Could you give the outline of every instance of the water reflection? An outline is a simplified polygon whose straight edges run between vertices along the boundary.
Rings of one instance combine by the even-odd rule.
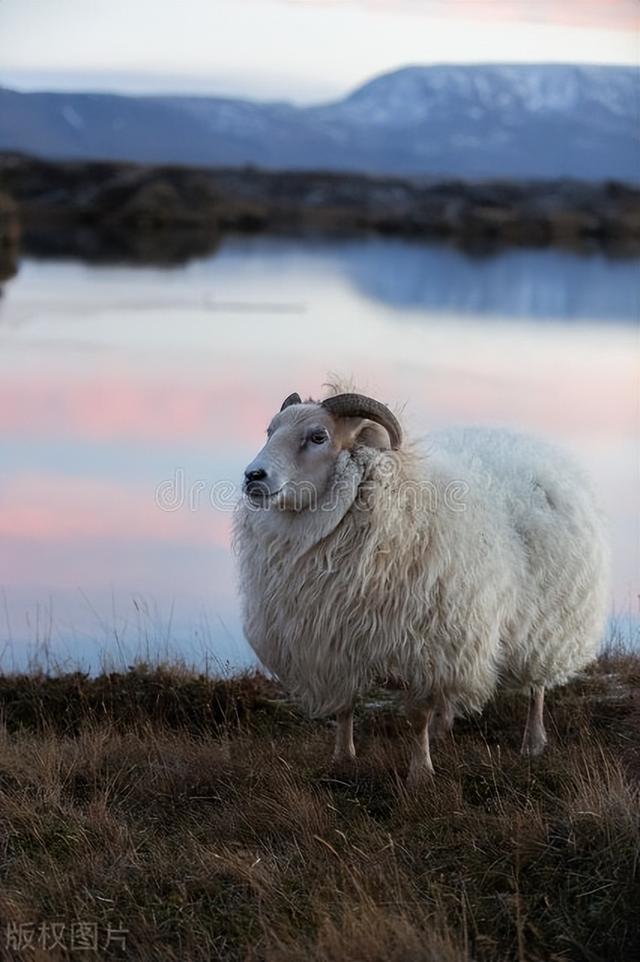
[[[213,483],[236,480],[262,442],[265,422],[287,392],[318,393],[329,371],[353,377],[363,389],[388,401],[406,403],[408,426],[415,433],[455,422],[504,423],[552,437],[573,449],[599,483],[612,519],[617,608],[632,608],[638,588],[637,419],[635,264],[546,252],[507,252],[491,260],[471,260],[454,251],[381,241],[336,244],[246,240],[227,243],[217,255],[174,270],[91,267],[72,262],[24,262],[0,305],[0,586],[0,649],[20,663],[28,643],[48,641],[55,655],[65,651],[93,663],[100,648],[113,657],[160,649],[170,641],[199,662],[214,656],[238,663],[248,658],[239,623],[229,551],[230,511],[205,496]],[[173,480],[179,470],[188,495],[181,507],[162,511],[153,497],[159,483]]]
[[[637,322],[640,311],[640,290],[637,260],[611,259],[598,252],[580,256],[552,249],[536,250],[509,249],[496,256],[469,256],[454,248],[386,242],[373,242],[367,246],[355,245],[344,248],[342,262],[348,277],[367,297],[401,309],[445,310],[479,315],[496,314],[513,318],[568,319]]]

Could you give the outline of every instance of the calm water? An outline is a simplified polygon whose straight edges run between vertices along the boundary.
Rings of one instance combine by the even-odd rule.
[[[101,656],[120,662],[140,653],[158,654],[167,646],[193,660],[244,662],[249,658],[239,623],[229,543],[231,508],[243,467],[261,446],[266,423],[287,393],[317,394],[330,372],[353,377],[361,388],[391,403],[405,402],[408,427],[417,434],[456,422],[507,424],[553,438],[569,447],[595,478],[610,516],[615,562],[615,608],[636,615],[639,587],[638,452],[638,263],[552,252],[511,251],[486,259],[395,241],[363,241],[335,244],[260,239],[229,241],[215,256],[175,270],[90,267],[71,262],[25,262],[0,299],[0,647],[3,667],[20,666],[35,648],[45,646],[57,661],[68,657],[94,667]]]

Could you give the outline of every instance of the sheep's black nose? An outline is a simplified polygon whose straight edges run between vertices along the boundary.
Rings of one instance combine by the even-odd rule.
[[[266,476],[266,471],[260,467],[259,469],[249,470],[245,471],[245,478],[247,483],[259,481],[263,480]]]

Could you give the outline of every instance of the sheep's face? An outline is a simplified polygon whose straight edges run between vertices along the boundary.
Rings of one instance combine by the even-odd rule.
[[[388,435],[382,426],[362,418],[336,418],[317,403],[296,403],[285,408],[275,415],[268,428],[266,444],[245,470],[244,493],[255,507],[275,506],[286,511],[301,511],[318,507],[325,503],[340,462],[348,458],[356,443],[383,448],[389,448]]]

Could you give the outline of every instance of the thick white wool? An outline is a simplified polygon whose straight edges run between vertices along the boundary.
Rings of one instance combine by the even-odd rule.
[[[559,685],[593,659],[601,635],[608,597],[608,554],[603,523],[584,476],[568,458],[547,443],[501,430],[463,429],[428,435],[422,457],[411,447],[389,452],[363,447],[339,455],[333,483],[336,494],[331,510],[292,512],[257,510],[243,501],[236,512],[234,543],[238,558],[246,637],[261,660],[312,714],[323,715],[347,708],[378,676],[392,676],[407,684],[412,701],[426,704],[444,695],[457,710],[480,710],[500,683],[516,689]]]

